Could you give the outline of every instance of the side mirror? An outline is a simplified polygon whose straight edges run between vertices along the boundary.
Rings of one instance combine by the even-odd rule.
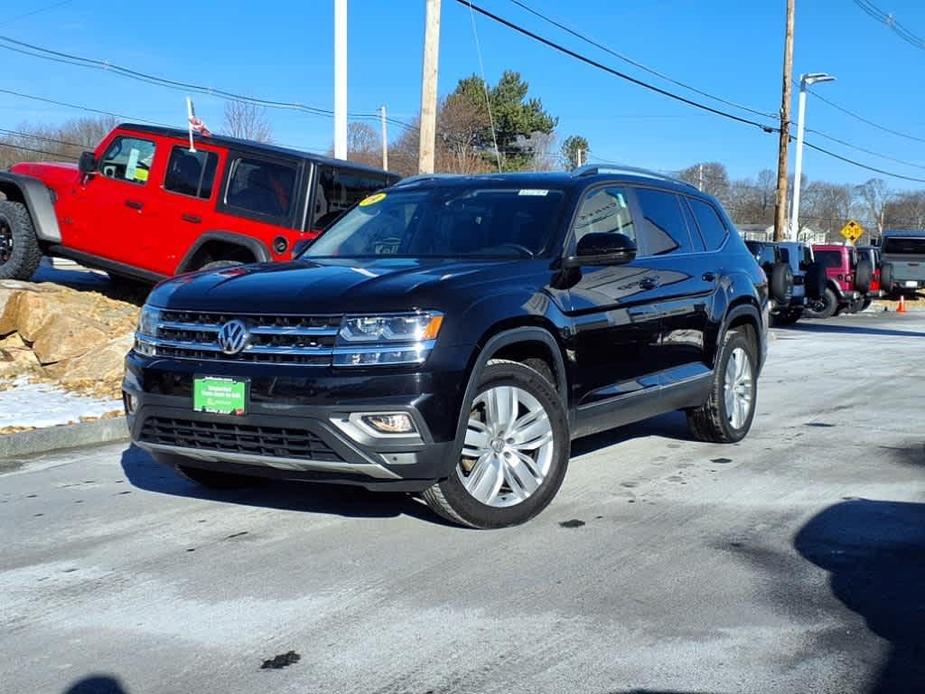
[[[80,156],[78,162],[78,169],[80,173],[86,176],[96,173],[98,164],[93,152],[85,151]]]
[[[575,255],[567,257],[563,260],[563,266],[567,268],[585,265],[597,265],[601,266],[622,264],[629,262],[635,258],[637,251],[636,243],[629,237],[620,233],[606,232],[586,233],[578,242]]]

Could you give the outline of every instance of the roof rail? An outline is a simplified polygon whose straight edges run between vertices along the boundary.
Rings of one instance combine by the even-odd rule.
[[[637,167],[617,165],[607,165],[589,164],[576,169],[571,173],[575,176],[590,176],[608,173],[613,174],[628,174],[652,178],[669,181],[690,187],[697,188],[692,184],[679,178],[651,170]]]
[[[396,183],[392,185],[393,188],[402,186],[408,184],[416,183],[424,181],[452,177],[457,176],[453,174],[441,173],[432,173],[430,174],[420,174],[406,177],[401,179]]]

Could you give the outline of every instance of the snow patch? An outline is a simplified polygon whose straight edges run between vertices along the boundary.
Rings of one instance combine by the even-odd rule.
[[[0,392],[0,428],[16,426],[40,428],[76,422],[82,417],[99,417],[109,412],[122,409],[121,400],[105,400],[74,394],[48,384],[30,383],[24,378],[20,378],[15,381],[12,389]]]

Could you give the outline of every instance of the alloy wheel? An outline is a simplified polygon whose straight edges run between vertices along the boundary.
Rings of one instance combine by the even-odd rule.
[[[751,410],[754,392],[754,381],[751,362],[745,349],[737,347],[732,352],[726,366],[724,385],[725,411],[730,425],[735,429],[741,429],[747,421]]]
[[[477,501],[492,507],[510,507],[522,502],[539,489],[549,472],[553,460],[554,437],[549,415],[537,398],[518,386],[503,385],[489,388],[477,396],[470,412],[461,459],[457,467],[457,473],[465,489]]]
[[[9,225],[9,224],[4,221],[0,220],[0,264],[4,264],[12,258],[14,240],[12,230]]]

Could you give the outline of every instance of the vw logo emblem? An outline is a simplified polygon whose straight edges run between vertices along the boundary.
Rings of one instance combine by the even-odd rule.
[[[225,323],[221,328],[218,334],[218,343],[223,353],[230,355],[234,355],[240,353],[248,344],[250,337],[246,324],[242,320],[235,319]]]

